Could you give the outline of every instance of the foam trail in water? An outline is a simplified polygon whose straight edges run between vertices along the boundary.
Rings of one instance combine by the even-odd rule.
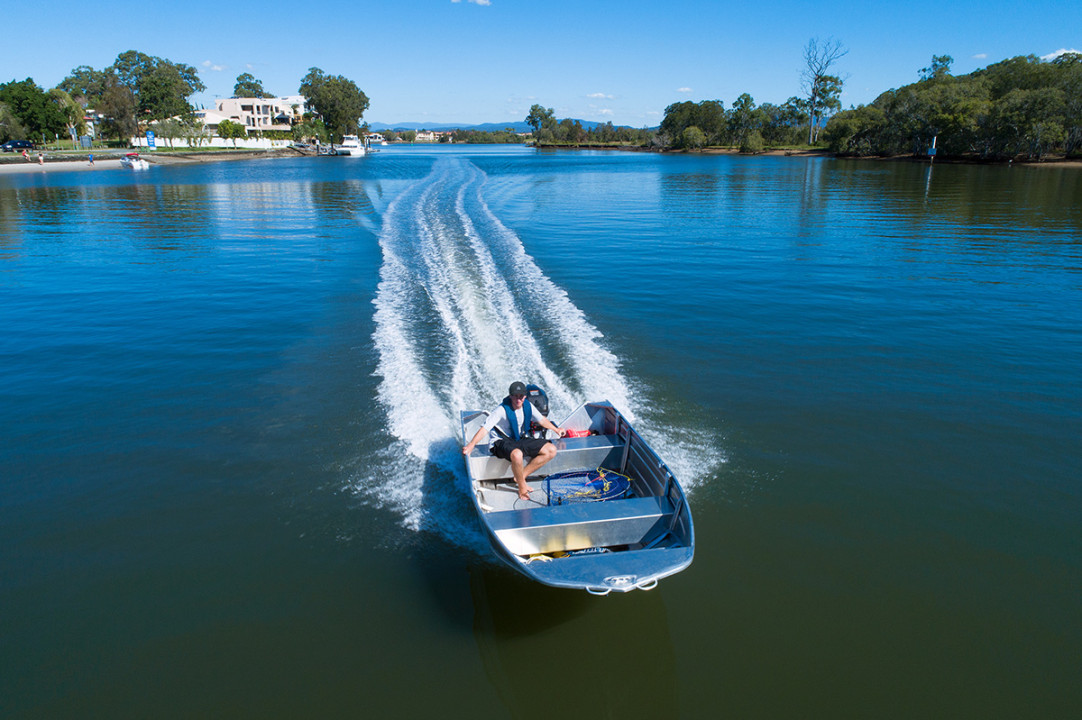
[[[439,158],[426,178],[406,188],[386,209],[380,234],[383,261],[376,298],[374,343],[378,352],[379,400],[386,413],[391,442],[385,462],[357,481],[358,489],[373,502],[399,512],[408,528],[433,530],[467,546],[479,540],[465,491],[458,414],[461,409],[488,409],[498,402],[513,379],[537,383],[548,391],[554,417],[561,417],[585,400],[607,399],[630,415],[632,393],[615,356],[600,344],[601,334],[526,253],[520,239],[493,214],[481,196],[485,173],[465,159]]]

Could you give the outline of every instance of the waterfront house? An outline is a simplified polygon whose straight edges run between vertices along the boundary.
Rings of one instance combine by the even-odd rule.
[[[247,132],[271,130],[289,131],[294,122],[300,122],[304,113],[309,111],[306,98],[299,96],[294,96],[267,98],[224,98],[215,100],[215,111],[225,118],[244,126]]]

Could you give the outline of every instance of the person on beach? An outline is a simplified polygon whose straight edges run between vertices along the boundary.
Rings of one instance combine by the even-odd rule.
[[[28,151],[25,149],[23,149],[22,155],[27,162],[31,162],[30,156],[28,155]]]
[[[38,152],[38,164],[43,166],[44,162],[44,157],[42,152]]]
[[[511,384],[508,395],[501,404],[489,413],[486,421],[462,450],[465,457],[469,455],[485,434],[489,433],[491,453],[510,462],[514,479],[520,499],[529,499],[530,489],[525,479],[556,456],[556,447],[547,439],[529,437],[531,419],[542,427],[552,431],[560,437],[564,436],[566,431],[552,423],[526,399],[527,390],[524,383],[517,381]],[[524,465],[526,457],[531,459]]]
[[[93,154],[89,154],[88,157],[89,165],[92,166],[94,165],[94,158]]]

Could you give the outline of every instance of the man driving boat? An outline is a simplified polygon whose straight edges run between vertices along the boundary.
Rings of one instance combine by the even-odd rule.
[[[525,479],[556,456],[557,449],[548,439],[531,437],[529,433],[532,421],[562,438],[566,431],[556,426],[530,402],[526,400],[527,388],[523,382],[517,381],[511,384],[508,395],[503,402],[488,414],[487,420],[463,449],[463,454],[468,456],[487,432],[489,436],[491,453],[510,462],[519,497],[528,500],[530,490]],[[531,459],[524,465],[526,457]]]

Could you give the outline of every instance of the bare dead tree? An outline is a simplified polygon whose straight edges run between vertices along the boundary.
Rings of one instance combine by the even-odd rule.
[[[838,39],[830,38],[823,42],[817,38],[811,38],[803,50],[804,66],[800,75],[802,92],[807,99],[809,119],[809,144],[813,144],[818,134],[818,119],[825,105],[837,103],[837,96],[840,92],[842,80],[829,72],[832,67],[849,52]]]

